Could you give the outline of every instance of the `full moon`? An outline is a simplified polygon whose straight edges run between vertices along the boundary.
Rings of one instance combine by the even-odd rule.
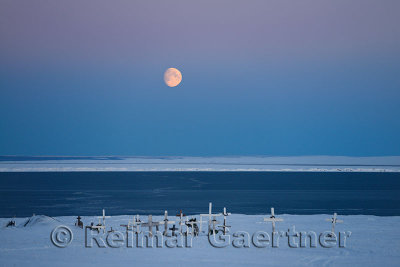
[[[178,85],[179,85],[182,80],[182,75],[180,71],[178,69],[174,68],[168,68],[164,74],[164,80],[166,84],[170,87],[174,87]]]

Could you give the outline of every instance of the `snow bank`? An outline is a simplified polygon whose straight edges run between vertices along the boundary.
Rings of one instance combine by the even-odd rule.
[[[342,248],[336,245],[331,248],[325,248],[319,245],[315,249],[308,246],[301,248],[289,248],[287,236],[280,237],[279,247],[274,248],[270,245],[264,248],[257,248],[251,242],[249,248],[236,248],[232,245],[222,248],[214,248],[210,244],[206,235],[193,238],[193,247],[173,248],[146,248],[130,247],[123,246],[119,248],[100,248],[95,245],[90,248],[85,247],[85,230],[74,226],[75,217],[60,217],[54,218],[58,221],[54,226],[52,221],[47,217],[37,216],[29,221],[36,222],[35,227],[3,227],[10,219],[0,219],[0,266],[151,266],[263,266],[267,265],[298,266],[397,266],[400,261],[400,232],[398,228],[400,217],[382,217],[361,215],[339,216],[343,223],[337,224],[335,232],[351,232],[351,236],[347,238],[346,246]],[[313,231],[318,234],[330,230],[331,224],[325,220],[332,215],[276,215],[285,221],[277,223],[277,231],[286,231],[294,226],[297,231]],[[235,214],[228,217],[228,225],[232,226],[231,234],[240,231],[246,231],[251,235],[258,231],[271,232],[271,223],[262,223],[265,216],[257,215],[245,215]],[[73,241],[65,248],[59,248],[53,245],[50,239],[50,234],[56,225],[64,225],[70,228],[73,233]],[[134,216],[114,216],[106,220],[107,230],[112,226],[114,230],[124,232],[124,227],[119,226],[126,223]],[[81,216],[85,225],[98,221],[96,217]],[[16,218],[16,224],[20,225],[26,222],[29,218]],[[161,221],[164,216],[153,216],[154,221]],[[170,216],[169,220],[176,220],[176,216]],[[147,221],[147,217],[141,216],[142,221]],[[220,223],[223,219],[217,218]]]

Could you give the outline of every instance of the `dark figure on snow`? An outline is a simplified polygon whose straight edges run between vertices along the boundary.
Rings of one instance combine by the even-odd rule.
[[[14,220],[10,220],[6,226],[7,227],[14,227],[15,225],[15,221]]]
[[[75,226],[77,226],[81,228],[83,228],[83,221],[82,223],[81,218],[79,215],[77,218],[77,223],[76,221]]]

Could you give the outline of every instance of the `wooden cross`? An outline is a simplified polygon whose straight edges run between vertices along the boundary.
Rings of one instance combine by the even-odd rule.
[[[132,227],[129,221],[128,224],[122,224],[119,226],[124,227],[125,227],[127,232],[132,229],[130,228]]]
[[[163,235],[167,235],[168,231],[168,224],[173,224],[176,222],[174,221],[169,221],[168,218],[168,213],[166,210],[165,213],[164,220],[158,223],[160,224],[164,224],[164,230]]]
[[[276,218],[274,213],[274,209],[272,206],[271,211],[271,216],[268,218],[264,218],[265,223],[266,222],[270,222],[268,221],[272,222],[272,231],[275,232],[276,227],[275,223],[278,222],[282,221],[284,220],[280,218]]]
[[[338,220],[337,217],[337,213],[334,213],[333,217],[331,219],[327,219],[325,220],[332,223],[332,228],[331,232],[334,233],[335,228],[335,224],[338,223],[343,223],[343,220]]]
[[[212,224],[212,231],[211,228],[209,233],[212,233],[214,236],[216,233],[216,224],[219,223],[216,219],[216,216],[213,216],[213,218],[211,222]]]
[[[139,233],[139,227],[141,223],[140,218],[139,220],[139,215],[137,215],[137,217],[132,219],[132,224],[129,220],[127,225],[119,225],[125,227],[126,227],[126,231],[132,230],[133,231],[136,233]]]
[[[133,223],[133,227],[136,233],[140,233],[140,228],[142,223],[140,219],[139,215],[138,213],[135,219],[134,217]]]
[[[231,226],[227,226],[226,223],[226,217],[231,215],[231,213],[227,213],[226,211],[226,207],[224,207],[223,212],[224,221],[222,226],[220,226],[224,229],[223,230],[225,236],[226,234]]]
[[[200,230],[199,230],[201,233],[202,229],[202,225],[205,221],[202,220],[203,215],[205,217],[209,217],[208,224],[208,231],[209,233],[211,229],[212,217],[222,216],[222,214],[218,213],[220,214],[212,214],[212,202],[210,202],[209,205],[209,213],[207,214],[200,214],[200,220],[199,222],[200,226]]]
[[[148,221],[149,222],[140,224],[144,227],[149,227],[149,235],[152,236],[152,230],[155,225],[156,229],[158,229],[159,223],[160,222],[153,222],[152,219],[152,215],[149,215],[148,217]]]
[[[111,216],[106,216],[105,213],[105,209],[103,209],[102,212],[103,212],[103,216],[101,217],[97,217],[100,219],[102,218],[103,220],[103,225],[105,226],[106,225],[105,220],[107,218],[111,218]]]
[[[180,228],[180,232],[182,235],[183,229],[183,225],[185,225],[185,223],[183,221],[183,217],[187,215],[183,214],[182,210],[180,210],[180,213],[179,213],[175,216],[180,217],[180,223],[179,221]]]
[[[96,217],[100,220],[99,221],[98,225],[94,226],[92,226],[93,229],[97,229],[99,232],[101,228],[102,230],[103,228],[103,233],[105,233],[106,224],[105,221],[106,218],[111,218],[110,216],[106,216],[105,213],[105,209],[103,209],[103,216]],[[103,222],[101,224],[101,218]]]

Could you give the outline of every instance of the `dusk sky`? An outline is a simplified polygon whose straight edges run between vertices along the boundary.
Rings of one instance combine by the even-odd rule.
[[[231,0],[205,1],[63,1],[1,0],[0,6],[0,155],[182,155],[205,156],[240,155],[328,155],[373,156],[400,155],[400,1],[339,0],[333,1],[235,1]],[[163,81],[164,72],[171,67],[180,69],[184,80],[176,87],[170,88]]]

